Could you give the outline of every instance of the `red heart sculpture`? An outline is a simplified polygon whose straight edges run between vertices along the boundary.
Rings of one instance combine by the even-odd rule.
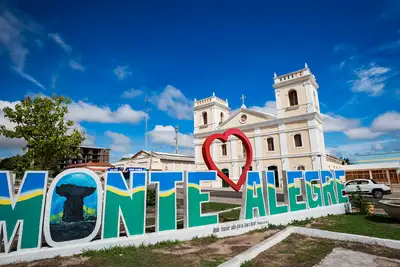
[[[240,190],[245,181],[252,162],[253,153],[251,143],[243,132],[236,128],[233,128],[226,131],[222,134],[213,134],[207,137],[202,147],[202,153],[205,163],[209,170],[213,170],[217,171],[217,175],[225,181],[236,191]],[[213,160],[210,154],[210,148],[215,139],[217,139],[223,142],[227,142],[230,135],[234,136],[241,140],[246,150],[246,163],[242,171],[242,173],[237,183],[236,184],[228,177],[218,169]]]

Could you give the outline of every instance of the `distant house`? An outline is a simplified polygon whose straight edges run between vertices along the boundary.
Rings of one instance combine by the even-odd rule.
[[[125,159],[112,163],[117,168],[134,167],[132,168],[143,168],[147,170],[156,171],[174,171],[195,170],[194,157],[181,154],[168,153],[142,150],[135,154],[131,159]]]

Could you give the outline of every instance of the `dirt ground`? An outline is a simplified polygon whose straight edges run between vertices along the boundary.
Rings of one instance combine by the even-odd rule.
[[[398,250],[388,248],[379,246],[366,245],[358,243],[337,241],[333,240],[315,238],[294,234],[270,249],[260,254],[250,262],[249,262],[244,266],[261,267],[269,266],[274,267],[284,267],[288,266],[305,267],[310,267],[316,265],[336,248],[342,248],[388,258],[400,259],[400,251]]]
[[[50,267],[57,266],[92,267],[115,266],[121,267],[130,266],[140,267],[143,266],[180,266],[216,266],[243,252],[248,249],[276,233],[278,229],[265,229],[263,230],[251,232],[244,235],[233,237],[218,239],[216,237],[196,238],[187,242],[168,242],[152,246],[140,247],[116,247],[108,250],[87,252],[79,256],[67,257],[63,257],[26,263],[22,263],[7,265],[7,267]]]

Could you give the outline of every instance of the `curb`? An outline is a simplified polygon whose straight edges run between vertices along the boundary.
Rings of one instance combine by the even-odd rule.
[[[349,234],[344,233],[327,231],[323,230],[301,227],[296,227],[292,226],[283,230],[264,241],[256,245],[231,259],[219,265],[219,267],[239,267],[245,262],[253,259],[261,253],[282,241],[292,234],[295,233],[307,236],[343,241],[356,242],[364,244],[373,245],[377,245],[400,250],[400,241],[396,240],[378,238],[359,235]]]

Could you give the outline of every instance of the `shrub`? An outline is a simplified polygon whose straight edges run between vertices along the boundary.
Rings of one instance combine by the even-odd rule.
[[[156,193],[155,188],[152,188],[148,187],[147,190],[147,194],[146,199],[147,199],[146,203],[147,201],[147,206],[155,206],[156,198]]]
[[[351,200],[353,207],[355,207],[361,215],[362,214],[368,214],[368,203],[363,194],[360,188],[359,189],[358,187],[357,192],[351,194]]]

